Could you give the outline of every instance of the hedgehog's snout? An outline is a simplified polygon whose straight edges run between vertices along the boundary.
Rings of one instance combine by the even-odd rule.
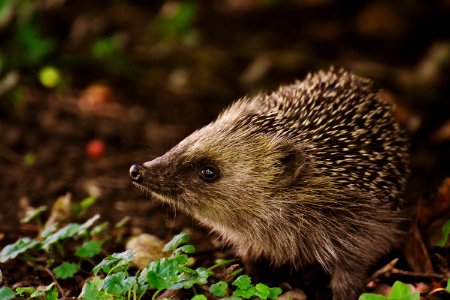
[[[132,181],[136,183],[142,183],[143,181],[143,167],[139,164],[134,164],[130,167],[129,172],[129,174]]]

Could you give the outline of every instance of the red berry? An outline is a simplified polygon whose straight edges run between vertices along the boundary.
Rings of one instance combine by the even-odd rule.
[[[103,141],[102,140],[94,139],[89,142],[86,147],[87,156],[91,159],[99,159],[104,155],[105,149],[105,145]]]

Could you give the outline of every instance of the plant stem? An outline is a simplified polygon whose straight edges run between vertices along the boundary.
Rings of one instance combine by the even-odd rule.
[[[214,269],[222,266],[225,266],[237,261],[236,259],[231,259],[229,260],[222,260],[214,265],[208,268],[209,272],[210,271]]]
[[[61,286],[59,284],[56,277],[53,273],[49,268],[45,268],[44,270],[46,271],[55,283],[56,287],[58,291],[61,296],[62,299],[66,298],[65,297],[65,293]]]
[[[159,289],[153,294],[152,299],[152,300],[156,299],[157,295],[163,290],[161,289]]]

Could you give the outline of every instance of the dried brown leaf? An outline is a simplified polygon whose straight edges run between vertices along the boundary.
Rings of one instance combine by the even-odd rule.
[[[136,266],[141,269],[145,268],[149,263],[159,258],[162,258],[166,256],[166,254],[162,252],[164,246],[164,242],[156,236],[144,233],[132,238],[127,242],[126,247],[127,250],[132,250],[136,253],[136,257],[132,260]]]
[[[434,269],[429,254],[428,250],[424,242],[420,231],[417,224],[412,224],[409,235],[410,238],[406,241],[404,249],[404,255],[406,260],[410,266],[415,272],[429,273],[434,273]]]
[[[432,199],[426,203],[422,202],[419,203],[417,218],[419,224],[421,228],[427,228],[431,222],[441,217],[445,217],[449,215],[450,211],[450,177],[447,177],[442,183],[438,190],[437,196]]]
[[[59,197],[55,202],[52,207],[49,218],[47,220],[44,226],[44,230],[53,225],[54,224],[64,223],[68,221],[70,219],[71,215],[71,199],[72,197],[70,193],[68,193],[64,195]]]

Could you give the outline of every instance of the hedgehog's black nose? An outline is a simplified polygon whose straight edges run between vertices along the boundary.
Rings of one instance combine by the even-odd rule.
[[[134,182],[138,183],[140,183],[143,181],[142,168],[139,164],[134,164],[130,167],[129,172],[130,177]]]

